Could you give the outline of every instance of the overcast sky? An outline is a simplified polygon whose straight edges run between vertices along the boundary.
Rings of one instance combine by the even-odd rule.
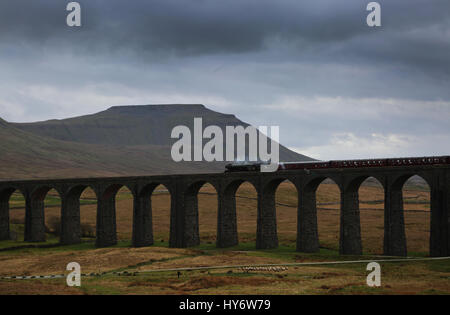
[[[333,0],[159,0],[94,0],[78,1],[82,8],[82,28],[71,28],[66,25],[66,6],[69,1],[57,0],[1,0],[0,5],[0,117],[9,121],[24,122],[61,118],[94,113],[115,105],[179,103],[200,103],[220,112],[231,113],[253,125],[280,125],[280,143],[301,153],[320,159],[332,159],[450,154],[450,0],[381,0],[382,27],[368,28],[366,21],[368,0],[337,1]]]

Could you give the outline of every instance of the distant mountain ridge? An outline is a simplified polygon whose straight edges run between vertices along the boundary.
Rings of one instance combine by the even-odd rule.
[[[30,123],[15,123],[14,126],[20,129],[56,139],[77,142],[116,145],[143,145],[148,144],[169,145],[170,131],[176,125],[186,124],[195,117],[204,117],[205,121],[215,122],[219,120],[229,124],[228,117],[235,117],[231,115],[218,115],[214,112],[206,109],[203,105],[142,105],[140,106],[114,106],[104,111],[94,114],[59,120],[52,120]]]
[[[175,126],[184,125],[193,129],[194,117],[201,117],[203,121],[203,126],[214,125],[218,126],[224,130],[226,126],[249,126],[249,124],[241,121],[234,116],[213,111],[200,104],[186,105],[173,104],[175,105],[149,105],[127,106],[115,106],[95,114],[59,120],[53,120],[31,123],[16,123],[11,125],[22,130],[36,134],[60,140],[95,144],[132,146],[141,145],[172,145],[171,132]],[[310,160],[310,158],[296,153],[280,145],[280,160],[285,161]]]
[[[79,143],[58,140],[33,134],[14,127],[0,118],[0,142],[1,146],[0,155],[0,180],[41,178],[88,177],[127,176],[165,174],[203,173],[220,171],[220,167],[216,165],[210,165],[198,162],[176,163],[171,160],[168,147],[152,145],[139,147],[114,146]]]
[[[115,106],[95,114],[63,119],[29,123],[8,123],[0,118],[0,138],[3,149],[0,153],[0,178],[19,178],[130,175],[148,175],[205,172],[220,172],[224,170],[224,162],[187,162],[175,163],[170,156],[170,147],[175,140],[170,137],[172,128],[178,125],[193,127],[194,117],[203,117],[203,126],[216,125],[223,129],[227,126],[250,126],[232,115],[215,112],[199,104],[187,105],[175,104],[173,105],[151,105]],[[280,161],[296,161],[311,160],[311,158],[296,153],[280,145]]]
[[[174,105],[151,105],[115,106],[95,114],[59,120],[50,120],[42,122],[11,124],[17,128],[35,134],[60,140],[94,144],[126,146],[156,145],[171,146],[175,140],[171,138],[171,131],[176,126],[183,125],[193,129],[194,118],[202,117],[204,127],[215,124],[224,130],[226,126],[249,126],[249,124],[241,121],[233,115],[219,113],[211,110],[200,104],[186,105],[172,104]],[[280,145],[280,161],[287,161],[310,160],[310,158],[294,152]]]

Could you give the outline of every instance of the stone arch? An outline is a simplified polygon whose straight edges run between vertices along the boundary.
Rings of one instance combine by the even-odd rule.
[[[214,189],[218,193],[216,186],[211,182],[204,180],[199,180],[190,184],[186,189],[184,193],[184,204],[183,229],[185,245],[187,247],[195,246],[200,244],[200,238],[199,215],[199,205],[198,196],[199,192],[206,184],[210,184]],[[217,202],[217,208],[218,206],[218,200]]]
[[[432,184],[432,178],[427,174],[425,174],[421,172],[410,172],[396,176],[392,182],[392,189],[396,190],[401,189],[402,189],[406,182],[413,177],[416,176],[420,177],[421,179],[425,181],[427,185],[431,188]]]
[[[138,191],[138,195],[144,197],[148,196],[149,197],[151,196],[158,186],[163,186],[169,193],[171,196],[173,193],[173,189],[171,185],[167,183],[158,181],[156,182],[152,182],[144,184]]]
[[[116,196],[120,189],[124,187],[127,188],[135,197],[134,189],[127,184],[113,183],[101,189],[97,188],[97,210],[96,233],[96,247],[105,247],[115,245],[117,244],[117,224],[116,215],[117,217],[116,208]]]
[[[82,238],[81,217],[81,197],[84,192],[88,189],[92,190],[96,194],[95,190],[90,186],[86,184],[77,184],[69,187],[63,196],[62,202],[61,213],[61,243],[67,245],[72,244],[76,244],[81,243]],[[94,196],[98,199],[97,195]]]
[[[86,189],[91,189],[95,194],[97,198],[97,193],[93,187],[87,184],[76,184],[78,185],[73,185],[68,188],[64,195],[68,198],[76,198],[80,199],[82,197],[81,196]]]
[[[346,184],[344,189],[346,190],[350,190],[354,191],[359,190],[359,189],[363,183],[372,178],[384,188],[385,186],[385,178],[376,174],[372,174],[368,174],[360,175],[352,177]]]
[[[340,195],[339,200],[342,198],[342,190],[339,179],[332,176],[321,175],[314,177],[303,183],[303,185],[300,193],[298,214],[297,251],[306,252],[318,252],[320,248],[319,237],[319,226],[318,221],[320,221],[322,227],[327,223],[327,227],[322,230],[326,231],[327,238],[323,237],[323,233],[320,233],[322,241],[329,247],[333,247],[336,241],[331,235],[338,235],[340,231],[329,232],[339,226],[340,221],[340,217],[336,223],[333,217],[340,216],[338,213],[334,214],[333,208],[322,212],[318,212],[317,207],[317,197],[319,186],[327,180],[331,180],[338,188],[337,194]],[[335,207],[335,205],[326,205],[326,207]]]
[[[311,178],[305,181],[303,185],[305,191],[316,191],[318,188],[324,181],[329,180],[333,181],[339,188],[341,191],[342,187],[342,180],[338,177],[331,175],[320,175]]]
[[[100,190],[100,189],[97,188],[96,192],[97,196],[97,198],[103,200],[107,200],[113,198],[115,198],[120,189],[125,188],[131,192],[133,192],[133,188],[126,184],[117,183],[113,183]]]
[[[217,247],[223,248],[239,245],[238,230],[238,218],[236,210],[236,194],[241,185],[247,181],[258,196],[258,186],[252,181],[241,178],[237,178],[223,183],[222,189],[219,193],[218,231]],[[255,222],[257,231],[257,216],[256,214]]]
[[[375,254],[381,254],[383,246],[383,238],[384,220],[385,190],[385,179],[381,176],[369,174],[357,176],[349,180],[345,188],[346,195],[351,194],[355,201],[353,211],[359,212],[360,222],[361,248],[365,248],[370,253]]]
[[[423,226],[418,222],[431,222],[432,200],[432,179],[426,174],[419,172],[409,172],[395,177],[392,182],[390,189],[390,207],[385,214],[390,216],[391,240],[391,248],[389,248],[389,244],[385,244],[385,251],[389,254],[397,256],[406,256],[408,252],[413,247],[414,251],[425,252],[431,249],[431,238],[430,225]],[[428,192],[419,193],[419,192],[413,194],[408,192],[405,185],[414,176],[420,177],[426,184]],[[404,209],[409,208],[405,201],[406,199],[418,197],[415,203],[422,201],[431,209]],[[423,242],[425,234],[429,241]],[[386,237],[389,239],[389,235]]]
[[[2,187],[0,191],[0,240],[11,240],[10,217],[10,202],[11,196],[17,191],[22,195],[25,202],[25,195],[22,190],[17,187],[12,186],[8,187]]]
[[[32,188],[29,195],[29,199],[26,203],[25,220],[25,225],[24,240],[31,242],[42,242],[46,241],[45,209],[45,200],[47,195],[50,190],[54,189],[57,193],[62,202],[63,193],[57,188],[51,185],[43,185]]]
[[[171,186],[166,183],[154,182],[144,184],[142,188],[138,189],[138,193],[134,196],[133,217],[133,235],[132,244],[136,247],[140,247],[153,245],[155,236],[154,231],[154,221],[153,201],[154,193],[157,187],[162,186],[168,191],[170,198],[168,203],[172,204],[173,192]]]
[[[260,215],[258,225],[258,234],[260,241],[260,248],[277,248],[279,240],[278,232],[279,228],[278,224],[280,215],[280,210],[277,206],[277,193],[281,184],[285,182],[296,188],[295,189],[295,199],[298,201],[294,208],[298,208],[299,191],[295,183],[295,179],[288,177],[278,177],[271,179],[264,185],[262,189],[260,210],[259,215]],[[294,225],[298,219],[298,213],[294,215],[296,219],[291,220]],[[284,202],[285,205],[289,203]],[[293,229],[297,231],[297,228]]]

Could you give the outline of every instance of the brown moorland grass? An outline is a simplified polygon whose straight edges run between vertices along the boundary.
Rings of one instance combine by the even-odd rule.
[[[317,193],[319,237],[322,250],[331,249],[332,257],[322,253],[316,257],[294,252],[297,220],[297,191],[290,182],[283,182],[276,193],[278,233],[280,245],[290,249],[285,252],[252,250],[256,235],[256,192],[250,183],[243,183],[236,194],[239,242],[246,245],[244,251],[238,249],[222,250],[214,249],[217,225],[217,194],[212,186],[206,184],[199,192],[199,227],[202,246],[209,249],[172,249],[165,247],[131,248],[123,246],[95,250],[92,244],[83,249],[34,249],[0,253],[0,275],[40,275],[64,272],[66,264],[71,261],[81,262],[83,272],[99,272],[128,269],[140,271],[165,268],[258,264],[265,264],[340,259],[336,254],[339,238],[339,204],[340,194],[337,186],[327,182],[319,186]],[[152,294],[289,294],[310,293],[314,294],[379,293],[395,294],[400,293],[450,293],[450,270],[444,266],[424,263],[383,264],[383,287],[370,290],[365,284],[365,265],[345,266],[292,267],[280,273],[262,272],[246,273],[236,269],[183,272],[179,279],[174,272],[147,274],[135,277],[109,276],[83,279],[83,289],[67,289],[63,280],[29,280],[20,282],[12,280],[0,280],[0,293],[59,294],[87,293],[92,294],[108,293],[133,294],[139,293]],[[360,187],[361,228],[364,252],[368,254],[382,254],[384,194],[382,188],[372,185]],[[428,250],[429,226],[429,191],[409,189],[404,191],[406,228],[408,251],[426,256]],[[152,198],[154,233],[156,242],[167,244],[170,224],[170,194],[161,186],[155,190]],[[123,242],[131,239],[132,220],[132,200],[130,192],[125,188],[118,192],[116,205],[118,239]],[[96,204],[85,204],[81,206],[81,223],[92,225],[95,231],[96,213]],[[60,208],[56,200],[46,200],[46,223],[52,217],[60,217]],[[24,209],[16,208],[11,211],[11,220],[18,223],[24,220]],[[80,199],[91,202],[95,200],[95,194],[87,189]],[[20,200],[15,203],[20,207]]]
[[[82,277],[82,288],[68,288],[65,284],[65,279],[45,280],[0,280],[0,294],[79,294],[83,293],[92,294],[242,294],[450,294],[450,289],[448,281],[450,277],[450,270],[431,263],[410,263],[382,263],[382,286],[378,288],[370,288],[365,284],[367,273],[364,264],[333,266],[292,266],[281,272],[257,271],[246,272],[238,268],[227,269],[183,271],[179,275],[175,272],[142,273],[134,276],[128,276],[108,275],[100,277]]]
[[[382,187],[363,186],[359,189],[361,216],[361,231],[364,251],[373,254],[382,254],[384,218],[384,193]],[[429,192],[417,190],[404,190],[405,227],[406,231],[408,251],[418,253],[427,253],[429,246],[429,225],[430,219]],[[321,184],[317,191],[318,223],[320,245],[325,248],[338,249],[339,233],[339,211],[340,195],[339,188],[334,184]],[[290,245],[295,243],[297,228],[297,193],[294,185],[289,182],[283,182],[279,187],[276,194],[277,210],[277,225],[280,244]],[[257,205],[256,191],[250,183],[243,183],[237,192],[236,204],[239,242],[255,242],[256,238]],[[211,185],[206,184],[199,192],[199,229],[201,242],[207,244],[214,244],[216,240],[217,222],[217,193]],[[168,241],[170,228],[170,196],[164,186],[158,186],[152,196],[154,238],[158,241]],[[117,195],[116,208],[117,214],[117,234],[119,240],[130,240],[132,235],[132,211],[133,203],[130,192],[126,189],[121,189]],[[96,204],[81,205],[81,222],[91,226],[94,231],[96,222]],[[52,206],[45,209],[47,224],[54,217],[60,217],[60,206]],[[24,222],[24,209],[18,208],[11,210],[11,222]],[[86,190],[81,197],[82,200],[95,201],[94,191]]]

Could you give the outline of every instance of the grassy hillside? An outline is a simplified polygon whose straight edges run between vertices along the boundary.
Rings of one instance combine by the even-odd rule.
[[[193,131],[194,118],[202,117],[204,127],[211,125],[219,126],[224,131],[226,126],[248,126],[248,124],[239,120],[233,115],[219,113],[208,109],[203,105],[144,105],[142,106],[116,106],[95,114],[60,120],[52,120],[41,122],[18,124],[11,124],[16,128],[39,135],[59,140],[83,143],[119,146],[140,146],[147,145],[170,146],[177,140],[171,139],[171,132],[174,127],[182,125],[187,126]],[[289,150],[281,145],[280,150],[280,161],[289,161],[308,160],[309,158]]]
[[[221,114],[210,110],[201,105],[150,105],[146,106],[117,106],[96,114],[67,119],[23,124],[9,123],[0,119],[0,142],[2,146],[0,153],[0,180],[8,179],[103,176],[174,174],[209,172],[223,172],[225,162],[188,162],[174,163],[170,155],[171,146],[176,139],[171,139],[171,131],[174,126],[185,125],[192,128],[194,117],[203,117],[203,126],[216,125],[220,127],[240,125],[249,126],[232,115]],[[280,158],[283,162],[310,159],[280,146]]]
[[[157,174],[200,172],[223,171],[223,166],[200,163],[176,163],[171,160],[169,147],[154,145],[146,145],[133,147],[77,143],[53,139],[41,136],[15,128],[0,118],[0,141],[1,145],[0,158],[0,180],[19,178],[38,178],[71,177],[130,175]]]

